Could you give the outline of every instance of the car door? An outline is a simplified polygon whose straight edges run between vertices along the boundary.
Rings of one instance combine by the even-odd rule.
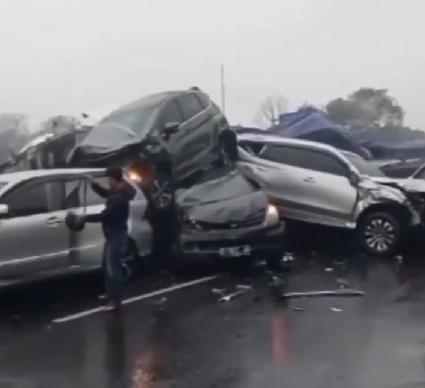
[[[347,178],[341,174],[348,174],[348,169],[327,154],[322,154],[315,151],[294,145],[269,144],[258,153],[257,158],[262,159],[258,167],[260,176],[266,177],[267,192],[281,207],[283,216],[310,222],[320,223],[328,225],[342,226],[349,218],[355,204],[357,192],[350,184]]]
[[[240,156],[242,160],[238,163],[244,173],[252,176],[253,179],[259,182],[274,204],[278,205],[284,217],[308,221],[313,216],[309,203],[308,194],[304,193],[305,185],[304,179],[307,177],[308,172],[298,166],[296,162],[302,155],[297,154],[299,150],[282,145],[274,144],[255,143],[249,147],[256,149],[250,154],[241,151]]]
[[[192,174],[205,167],[211,152],[211,134],[214,132],[212,127],[213,123],[212,117],[208,114],[207,110],[195,93],[187,93],[179,96],[177,100],[183,114],[184,121],[179,129],[182,144],[179,148],[183,151],[180,155],[179,159],[181,174],[185,177]]]
[[[101,267],[105,239],[103,233],[101,223],[87,223],[82,231],[75,233],[72,243],[72,251],[70,257],[73,266],[79,266],[85,269],[97,268]],[[87,214],[96,214],[101,212],[104,208],[106,200],[95,193],[85,179],[77,176],[65,182],[66,192],[66,198],[64,206],[66,209],[80,215]],[[97,174],[92,177],[103,187],[108,187],[108,178],[102,175]]]
[[[162,139],[165,143],[167,149],[171,159],[173,171],[175,175],[176,180],[178,180],[178,175],[180,175],[184,166],[184,161],[183,157],[186,147],[186,142],[187,138],[185,132],[181,130],[181,126],[184,121],[183,115],[175,97],[166,103],[161,109],[161,112],[159,116],[157,125]],[[167,134],[161,130],[168,123],[180,123],[180,125],[172,134]]]
[[[36,180],[14,187],[0,199],[0,203],[5,204],[10,208],[7,215],[0,217],[0,244],[1,248],[0,277],[6,279],[34,276],[48,272],[61,271],[67,269],[69,252],[68,243],[68,229],[64,223],[64,216],[59,207],[59,183],[51,178],[47,180]]]
[[[332,153],[325,150],[302,149],[303,158],[300,160],[300,164],[308,174],[303,176],[303,182],[305,189],[305,197],[309,202],[312,212],[317,218],[317,222],[333,226],[346,227],[351,222],[351,218],[357,198],[357,189],[353,187],[349,180],[350,171],[348,165]]]

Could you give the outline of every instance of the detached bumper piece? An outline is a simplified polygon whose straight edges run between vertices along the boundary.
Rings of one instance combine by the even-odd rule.
[[[285,229],[283,221],[270,226],[259,225],[250,227],[234,229],[201,231],[182,231],[180,241],[180,254],[186,259],[208,258],[223,259],[234,259],[240,257],[248,257],[269,254],[282,254],[282,249],[283,234]]]

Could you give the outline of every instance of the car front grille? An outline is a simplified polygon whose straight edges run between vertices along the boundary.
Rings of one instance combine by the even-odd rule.
[[[244,228],[258,225],[263,223],[265,218],[265,211],[263,208],[262,210],[257,212],[258,213],[253,214],[247,219],[241,222],[214,223],[198,221],[197,223],[201,228],[203,230],[222,230],[233,229]]]

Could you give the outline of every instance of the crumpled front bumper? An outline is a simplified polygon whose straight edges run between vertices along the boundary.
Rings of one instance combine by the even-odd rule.
[[[180,254],[187,258],[220,257],[220,249],[230,247],[249,246],[252,255],[266,254],[272,252],[278,252],[282,251],[285,226],[284,222],[280,222],[269,226],[262,225],[251,227],[235,229],[200,231],[182,231],[180,237]]]

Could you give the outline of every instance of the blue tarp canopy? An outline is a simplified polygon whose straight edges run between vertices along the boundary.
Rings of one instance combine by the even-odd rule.
[[[365,147],[370,150],[374,157],[382,159],[399,159],[403,160],[419,158],[417,159],[425,159],[425,140],[419,139],[417,140],[403,142],[396,144],[389,144],[373,142],[365,142],[361,144]]]
[[[360,155],[365,156],[365,152],[360,144],[346,132],[328,120],[323,112],[313,109],[302,109],[292,113],[281,115],[279,120],[279,124],[268,129],[268,132],[285,137],[298,138],[327,144],[339,149],[353,152]]]

